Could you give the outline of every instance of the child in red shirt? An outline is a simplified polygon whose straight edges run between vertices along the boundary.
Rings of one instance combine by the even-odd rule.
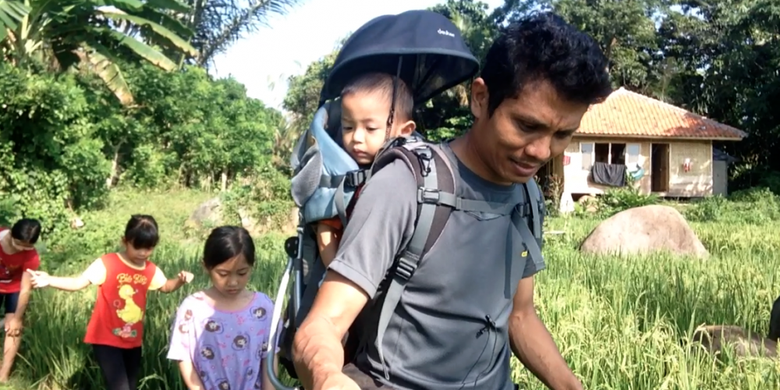
[[[158,225],[151,215],[133,215],[127,224],[122,241],[125,251],[107,254],[97,259],[78,277],[55,277],[40,271],[29,271],[32,276],[32,285],[37,288],[48,286],[67,291],[81,290],[91,284],[98,285],[97,298],[85,337],[84,342],[93,345],[94,354],[106,382],[106,388],[110,390],[136,390],[140,365],[147,291],[156,289],[169,294],[192,280],[193,274],[182,270],[176,279],[167,279],[162,270],[148,260],[159,240]]]
[[[5,336],[3,361],[0,370],[0,382],[6,382],[9,378],[12,366],[20,345],[23,316],[28,302],[31,289],[31,282],[30,275],[24,272],[25,269],[37,270],[40,263],[39,255],[34,246],[39,238],[41,227],[40,222],[34,219],[20,219],[10,229],[0,226],[0,304],[4,305],[5,312],[4,323]]]

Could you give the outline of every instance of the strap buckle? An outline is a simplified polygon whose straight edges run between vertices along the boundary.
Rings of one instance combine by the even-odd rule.
[[[418,187],[417,194],[417,203],[423,203],[438,204],[441,199],[440,191],[437,189],[431,189],[423,187]]]
[[[365,170],[358,170],[345,173],[344,184],[350,187],[354,188],[358,186],[364,182],[366,178]]]
[[[412,276],[416,270],[417,266],[416,261],[410,260],[406,257],[412,257],[417,258],[417,256],[410,252],[406,251],[403,255],[399,257],[395,273],[397,277],[401,278],[404,281],[408,281]]]
[[[431,171],[430,165],[433,158],[433,153],[429,146],[423,146],[414,149],[414,153],[417,157],[418,161],[421,166],[421,174],[426,177]]]
[[[516,210],[520,216],[522,218],[526,218],[532,215],[531,206],[528,202],[524,202],[526,203],[519,204],[516,206]]]

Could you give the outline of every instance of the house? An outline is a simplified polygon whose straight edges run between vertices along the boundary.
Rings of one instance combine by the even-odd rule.
[[[728,157],[713,147],[713,141],[738,141],[747,136],[745,132],[649,97],[620,88],[612,93],[603,103],[592,105],[582,119],[581,125],[564,153],[551,161],[540,174],[554,174],[563,178],[563,193],[571,195],[575,200],[583,195],[595,195],[603,193],[607,188],[624,186],[626,173],[635,178],[640,193],[652,193],[667,197],[701,197],[717,193],[726,194]]]

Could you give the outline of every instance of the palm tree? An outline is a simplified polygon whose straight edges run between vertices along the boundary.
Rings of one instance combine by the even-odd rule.
[[[44,64],[52,70],[65,70],[74,66],[93,72],[102,79],[123,105],[132,105],[133,97],[129,87],[122,74],[119,63],[121,59],[140,58],[166,70],[174,70],[179,66],[162,52],[183,52],[193,56],[198,53],[188,42],[193,32],[171,15],[189,12],[189,7],[175,0],[142,1],[138,0],[0,0],[0,51],[4,59],[18,66],[30,68],[36,64]]]

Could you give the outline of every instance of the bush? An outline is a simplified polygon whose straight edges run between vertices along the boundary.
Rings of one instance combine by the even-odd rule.
[[[603,194],[597,197],[596,203],[598,208],[599,213],[602,218],[606,218],[624,210],[632,208],[660,203],[660,198],[654,194],[644,194],[640,192],[634,181],[629,176],[626,186],[621,188],[610,188]]]

